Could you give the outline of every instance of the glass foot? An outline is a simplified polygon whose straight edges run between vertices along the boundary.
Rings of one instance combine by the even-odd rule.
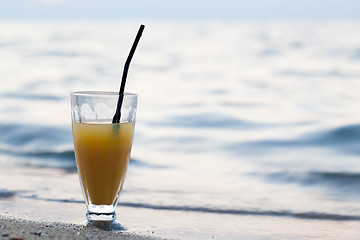
[[[96,228],[107,231],[126,231],[127,229],[123,226],[121,225],[119,221],[115,220],[111,221],[96,221],[88,220],[83,224],[87,227],[92,228]]]
[[[116,218],[116,213],[113,211],[109,212],[107,211],[99,212],[101,211],[98,211],[103,209],[98,209],[94,208],[94,210],[98,210],[97,211],[90,212],[89,210],[86,215],[86,216],[89,222],[98,221],[104,221],[104,222],[108,221],[110,222],[115,220]]]

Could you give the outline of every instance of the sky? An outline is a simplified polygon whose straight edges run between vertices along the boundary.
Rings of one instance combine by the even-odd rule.
[[[156,19],[268,19],[360,19],[360,0],[245,0],[183,0],[179,1],[165,0],[54,0],[0,0],[0,19],[16,18],[23,19],[91,19],[97,18],[106,19],[118,18],[123,19],[143,18]]]

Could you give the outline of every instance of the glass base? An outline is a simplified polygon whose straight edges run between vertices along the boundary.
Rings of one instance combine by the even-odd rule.
[[[90,221],[88,220],[83,223],[86,227],[93,228],[95,228],[107,231],[126,231],[127,229],[123,226],[120,223],[120,222],[115,219],[116,220],[110,221]]]
[[[89,204],[87,207],[87,214],[86,214],[88,221],[111,221],[115,220],[116,216],[115,210],[115,206],[111,205],[99,205]]]
[[[109,213],[103,213],[87,212],[86,216],[89,222],[97,221],[101,221],[106,222],[114,221],[116,219],[116,215],[115,212]]]
[[[87,227],[97,228],[100,229],[110,231],[124,231],[127,229],[121,225],[116,219],[115,206],[111,205],[96,205],[90,204],[87,206],[88,210],[86,215],[87,219],[87,221],[83,224]]]

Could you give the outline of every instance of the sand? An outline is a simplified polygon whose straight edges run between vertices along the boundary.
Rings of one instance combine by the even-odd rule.
[[[227,240],[250,239],[248,240],[310,239],[353,240],[360,239],[360,221],[312,219],[293,217],[282,217],[262,215],[234,214],[217,214],[201,212],[166,210],[124,206],[121,202],[117,209],[117,220],[127,228],[127,232],[111,232],[88,228],[82,225],[85,219],[86,208],[84,203],[51,201],[46,201],[37,199],[18,197],[8,194],[0,199],[0,239],[111,239],[191,239],[198,240],[206,239]]]
[[[0,239],[9,239],[13,240],[22,239],[91,239],[120,239],[125,240],[129,239],[138,240],[145,240],[143,239],[151,240],[160,239],[152,237],[139,235],[133,233],[119,232],[114,232],[106,231],[95,228],[91,228],[75,224],[71,224],[51,222],[39,222],[26,220],[22,220],[8,217],[4,216],[0,216]]]

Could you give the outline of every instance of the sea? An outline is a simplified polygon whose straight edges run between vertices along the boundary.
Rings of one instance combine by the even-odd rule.
[[[135,132],[132,153],[124,188],[120,195],[119,206],[141,209],[151,209],[155,212],[170,211],[193,214],[206,214],[207,218],[257,216],[286,219],[299,219],[307,221],[360,222],[360,21],[350,20],[166,20],[150,20],[140,22],[136,20],[0,20],[0,165],[2,177],[0,184],[0,198],[23,198],[35,201],[53,201],[83,204],[83,198],[77,176],[73,145],[70,108],[70,92],[84,90],[118,91],[125,61],[140,24],[145,24],[145,29],[130,65],[125,91],[139,94]],[[212,229],[212,238],[218,236],[216,230],[222,228],[221,223]],[[60,177],[51,170],[62,170],[68,177]],[[229,238],[223,233],[224,239],[235,239],[240,227]],[[186,234],[185,239],[197,239]],[[28,175],[27,170],[37,172]]]

